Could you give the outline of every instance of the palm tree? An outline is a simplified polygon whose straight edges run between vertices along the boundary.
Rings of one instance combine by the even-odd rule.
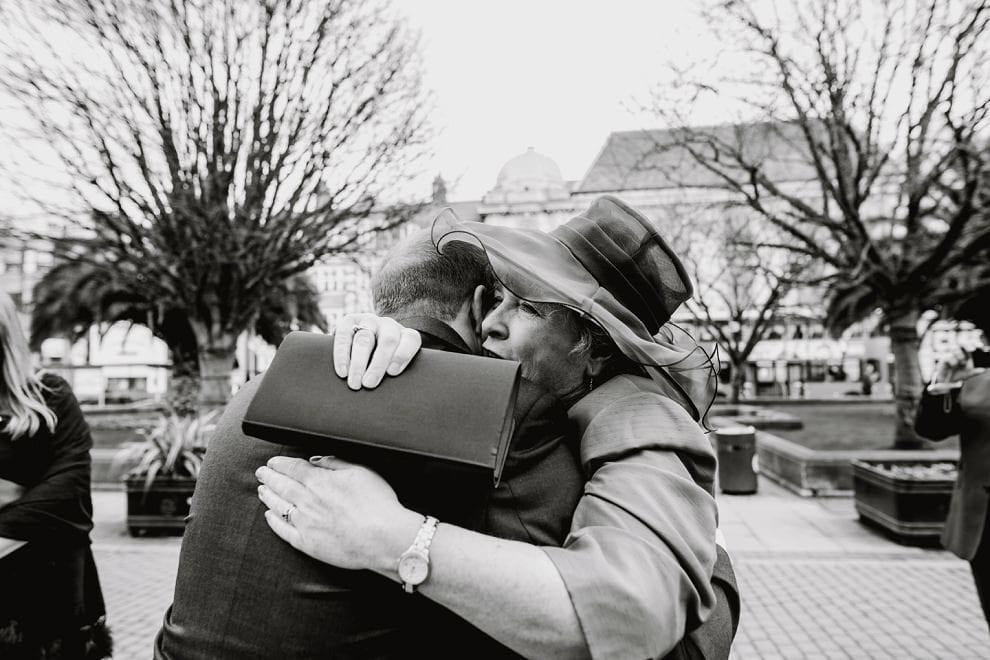
[[[389,0],[247,0],[220,2],[134,2],[130,0],[5,0],[0,4],[6,32],[0,42],[0,93],[11,105],[26,109],[17,127],[0,122],[8,165],[37,158],[37,141],[44,144],[43,168],[6,168],[3,181],[24,203],[18,238],[46,243],[58,259],[92,262],[92,286],[109,294],[106,305],[93,307],[101,313],[118,310],[117,295],[123,290],[124,319],[136,316],[162,334],[177,323],[184,348],[187,329],[195,336],[202,402],[223,402],[230,395],[221,388],[234,362],[237,339],[263,316],[264,305],[286,283],[327,257],[361,248],[366,239],[402,223],[419,210],[419,203],[401,203],[420,173],[420,160],[430,151],[430,95],[425,88],[417,34]],[[69,33],[72,39],[40,38]]]
[[[200,387],[199,346],[186,314],[181,310],[151,301],[129,288],[115,276],[109,266],[99,266],[89,261],[62,261],[46,272],[35,287],[31,323],[31,346],[36,351],[48,337],[62,337],[74,342],[86,337],[91,327],[120,322],[125,322],[145,326],[157,337],[166,343],[171,357],[170,400],[177,409],[186,410],[194,406]],[[319,308],[319,294],[305,274],[298,274],[269,289],[254,324],[254,331],[267,342],[276,346],[291,329],[314,326],[325,331],[327,327],[325,318]]]

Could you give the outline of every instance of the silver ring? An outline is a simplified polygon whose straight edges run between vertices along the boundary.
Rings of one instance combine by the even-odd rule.
[[[352,336],[356,334],[362,330],[366,330],[374,334],[376,331],[376,329],[368,326],[363,323],[358,323],[353,327],[352,332]]]
[[[289,508],[281,515],[282,518],[286,523],[291,524],[291,515],[293,511],[297,508],[295,504],[291,504]]]

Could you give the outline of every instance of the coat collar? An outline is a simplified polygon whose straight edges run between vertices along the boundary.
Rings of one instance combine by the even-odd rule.
[[[417,330],[423,336],[423,345],[428,348],[438,348],[442,350],[449,350],[464,353],[472,354],[476,352],[471,350],[458,333],[447,324],[432,317],[424,316],[409,316],[396,318],[399,323],[408,328]]]

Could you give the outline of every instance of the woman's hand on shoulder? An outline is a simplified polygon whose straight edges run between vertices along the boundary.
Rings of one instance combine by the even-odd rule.
[[[301,552],[326,563],[346,569],[368,569],[390,575],[395,571],[398,558],[414,538],[423,518],[400,504],[394,490],[375,472],[362,466],[331,457],[315,457],[309,462],[299,458],[275,457],[255,472],[261,484],[258,490],[260,499],[269,509],[265,514],[268,524],[277,535]]]
[[[366,314],[348,314],[341,318],[334,330],[333,354],[335,371],[338,377],[346,378],[349,387],[354,390],[378,387],[385,375],[396,376],[403,372],[421,348],[421,338],[418,331],[406,328],[393,319]]]

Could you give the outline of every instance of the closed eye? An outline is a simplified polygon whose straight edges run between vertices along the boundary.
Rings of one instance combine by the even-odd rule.
[[[525,301],[521,301],[518,306],[525,313],[532,316],[543,319],[544,315],[541,310],[534,305]]]

